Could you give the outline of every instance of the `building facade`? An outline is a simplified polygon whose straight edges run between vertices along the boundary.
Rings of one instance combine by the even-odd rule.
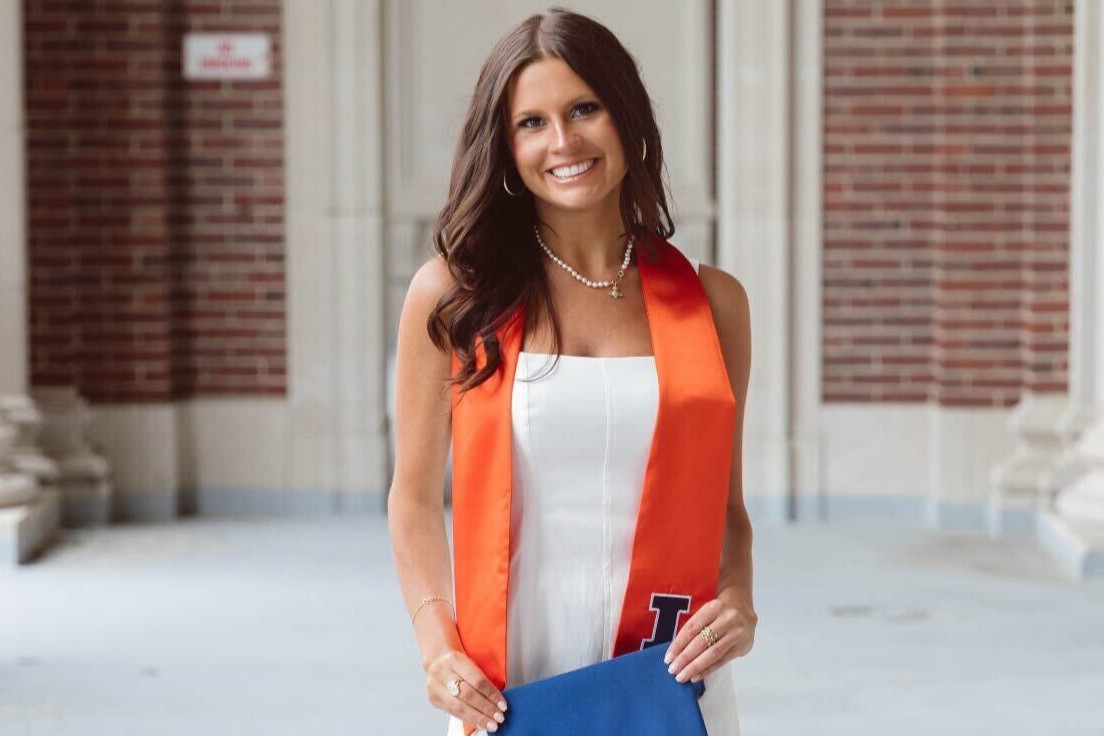
[[[4,123],[0,130],[1,393],[13,400],[12,441],[39,448],[40,486],[57,487],[58,513],[75,523],[113,519],[166,520],[183,513],[320,513],[382,510],[391,475],[390,388],[397,317],[409,279],[430,254],[428,232],[444,197],[454,139],[480,64],[498,35],[544,4],[482,0],[458,4],[377,0],[2,1]],[[1101,413],[1101,272],[1097,210],[1100,13],[1095,2],[968,0],[710,0],[639,7],[598,0],[565,4],[606,22],[634,53],[656,105],[665,144],[679,248],[740,278],[752,304],[753,369],[745,421],[745,496],[753,518],[774,522],[863,518],[979,530],[1068,529],[1041,523],[1065,488],[1094,466],[1092,447],[1077,444]],[[182,38],[189,33],[263,33],[271,40],[271,73],[261,80],[194,80],[182,74]],[[25,490],[6,506],[28,508]]]

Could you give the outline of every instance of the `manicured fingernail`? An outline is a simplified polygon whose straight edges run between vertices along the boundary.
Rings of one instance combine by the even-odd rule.
[[[668,669],[669,674],[674,674],[676,667],[674,663],[671,663]]]
[[[497,731],[498,726],[496,722],[490,721],[492,722],[488,722],[486,730],[489,732],[493,732]]]
[[[687,676],[686,675],[685,671],[679,673],[676,677],[676,681],[680,682],[685,682]]]
[[[665,664],[669,664],[672,660],[672,655],[670,650],[668,650],[665,655],[664,658],[664,662]]]
[[[494,719],[499,723],[505,722],[504,721],[504,717],[501,712],[499,712],[494,714]]]
[[[499,709],[504,712],[507,710],[507,705],[506,701],[502,700],[501,699],[498,703],[498,705]]]

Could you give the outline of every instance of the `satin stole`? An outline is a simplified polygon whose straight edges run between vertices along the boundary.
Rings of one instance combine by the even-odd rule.
[[[659,401],[633,540],[627,585],[613,649],[615,656],[672,640],[678,627],[716,594],[730,479],[736,406],[708,299],[692,263],[668,241],[653,236],[658,256],[651,263],[640,257],[638,265],[658,377]],[[513,383],[524,333],[524,310],[520,307],[496,333],[503,359],[499,371],[461,398],[458,386],[452,389],[452,465],[455,604],[459,633],[466,652],[500,690],[506,686],[508,593],[511,543],[512,448],[511,405]],[[476,359],[479,366],[487,364],[483,343],[477,340]],[[459,371],[459,358],[452,352],[452,371]]]

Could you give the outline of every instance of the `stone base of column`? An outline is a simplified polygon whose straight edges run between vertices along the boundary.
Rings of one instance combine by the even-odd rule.
[[[1075,578],[1104,578],[1104,418],[1100,418],[1081,437],[1068,454],[1065,465],[1069,470],[1062,481],[1052,509],[1048,509],[1040,518],[1039,539],[1065,566]]]
[[[992,468],[989,478],[990,492],[987,508],[986,524],[991,537],[1013,532],[1029,532],[1035,530],[1041,513],[1051,508],[1055,494],[1071,477],[1076,470],[1068,461],[1068,450],[1088,425],[1088,418],[1073,410],[1066,394],[1051,394],[1043,395],[1027,393],[1010,417],[1010,428],[1018,438],[1017,446],[1011,457]]]
[[[58,465],[57,486],[62,498],[62,524],[66,526],[93,526],[110,522],[113,491],[113,480],[109,465],[104,458],[95,451],[86,439],[91,412],[87,403],[72,386],[34,389],[34,394],[43,415],[41,445]]]
[[[59,463],[61,478],[59,485],[63,498],[61,524],[67,528],[101,526],[110,523],[112,515],[113,488],[106,470],[106,462],[101,458],[95,455],[85,458],[69,458]]]
[[[40,491],[31,503],[0,509],[0,566],[9,566],[28,562],[48,546],[58,527],[60,519],[60,499],[57,491],[47,489]]]
[[[34,500],[38,493],[39,489],[33,478],[22,473],[4,472],[0,469],[0,508],[27,504]]]
[[[58,494],[51,490],[51,483],[57,478],[57,467],[37,449],[35,442],[41,418],[30,398],[21,395],[0,395],[0,566],[19,564],[32,558],[48,545],[59,524],[59,505]]]
[[[1104,523],[1083,521],[1067,518],[1052,511],[1044,511],[1040,515],[1037,533],[1039,542],[1045,547],[1060,561],[1071,576],[1079,579],[1104,578]]]
[[[28,504],[37,496],[39,488],[34,476],[23,472],[15,466],[13,454],[19,435],[19,430],[8,419],[4,413],[0,410],[0,508]]]
[[[1050,495],[1050,476],[1057,458],[1047,454],[1038,455],[1022,450],[1000,465],[991,475],[991,491],[986,509],[986,527],[990,536],[995,537],[1010,533],[1033,532],[1040,505],[1040,496]]]
[[[1055,512],[1063,517],[1071,520],[1104,526],[1104,466],[1085,473],[1061,492],[1055,503]]]

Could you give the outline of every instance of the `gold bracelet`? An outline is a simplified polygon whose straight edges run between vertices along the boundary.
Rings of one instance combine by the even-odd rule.
[[[440,596],[428,596],[423,598],[422,598],[420,603],[411,616],[411,622],[413,622],[415,616],[419,613],[422,608],[430,603],[437,601],[443,601],[449,604],[453,609],[454,614],[455,616],[455,606],[447,598]]]

